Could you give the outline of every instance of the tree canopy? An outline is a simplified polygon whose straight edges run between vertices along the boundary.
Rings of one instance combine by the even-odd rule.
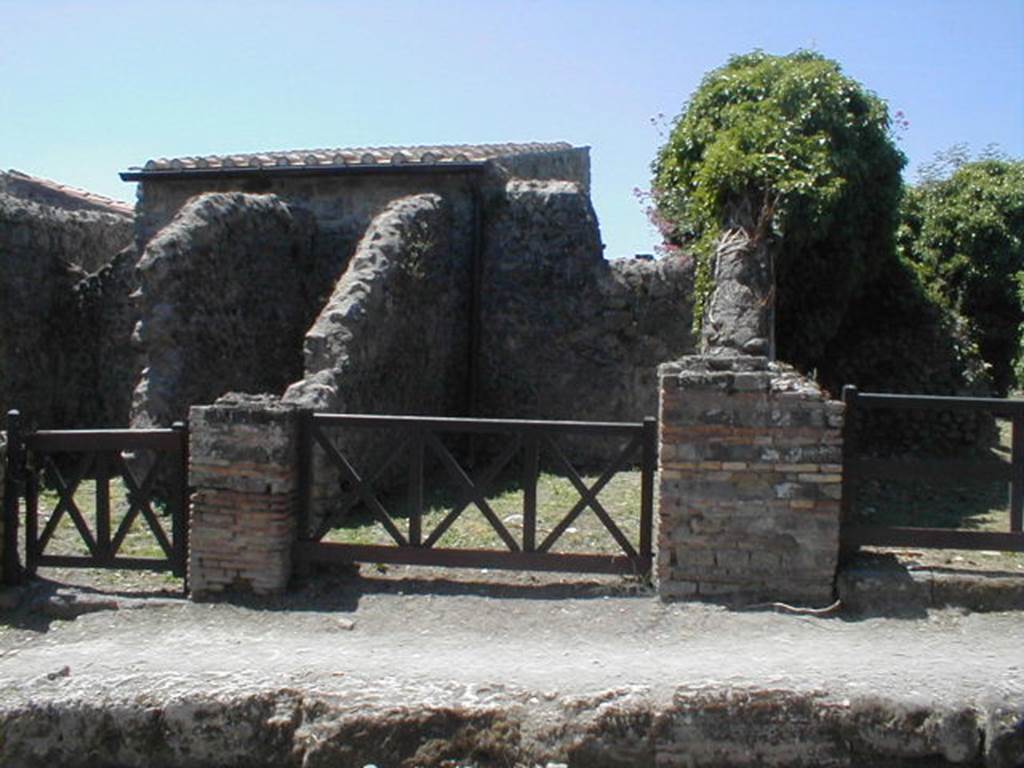
[[[671,243],[687,247],[696,257],[697,322],[713,287],[711,257],[722,226],[738,205],[751,206],[772,235],[771,253],[775,263],[778,355],[807,369],[818,366],[829,341],[836,335],[848,307],[891,254],[902,184],[899,174],[906,160],[892,141],[886,103],[843,74],[838,64],[813,52],[800,51],[783,57],[757,52],[732,58],[726,65],[709,73],[676,119],[668,140],[653,163],[653,195],[665,236]]]
[[[898,240],[901,255],[915,265],[924,283],[939,301],[966,317],[972,326],[983,358],[992,366],[992,378],[997,392],[1004,393],[1013,383],[1012,362],[1018,347],[1018,328],[1024,320],[1024,311],[1017,289],[1017,279],[1024,280],[1024,162],[991,155],[971,162],[963,147],[954,147],[930,166],[925,181],[907,191],[903,204]]]

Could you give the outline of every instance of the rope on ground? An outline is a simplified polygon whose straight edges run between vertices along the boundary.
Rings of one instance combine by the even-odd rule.
[[[841,600],[839,598],[831,604],[825,607],[819,608],[809,608],[794,606],[781,602],[768,602],[742,606],[737,610],[758,610],[767,608],[771,608],[777,612],[795,615],[824,616],[837,611],[842,605]]]

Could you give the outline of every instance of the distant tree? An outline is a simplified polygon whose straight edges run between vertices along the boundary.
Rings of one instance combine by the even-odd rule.
[[[900,254],[917,268],[919,275],[934,296],[967,319],[974,330],[982,357],[991,365],[994,389],[1002,395],[1014,384],[1013,361],[1019,346],[1019,328],[1024,319],[1024,309],[1018,292],[1017,275],[1024,272],[1024,161],[1011,160],[991,152],[972,162],[964,147],[958,146],[942,154],[924,170],[922,183],[908,190],[902,205],[898,242]]]
[[[758,52],[736,57],[707,75],[675,121],[668,140],[654,161],[652,192],[667,241],[691,250],[696,260],[696,323],[700,322],[712,289],[715,248],[730,234],[742,233],[750,259],[766,260],[775,273],[777,355],[808,370],[822,365],[826,347],[835,336],[850,304],[892,256],[904,157],[892,141],[886,103],[842,73],[838,64],[815,53],[802,51],[781,57]]]

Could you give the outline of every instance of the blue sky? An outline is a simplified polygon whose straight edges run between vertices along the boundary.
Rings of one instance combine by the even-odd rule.
[[[897,137],[909,160],[908,179],[938,151],[963,141],[976,151],[993,142],[1015,157],[1024,157],[1024,0],[845,1],[670,1],[418,2],[313,2],[215,2],[68,2],[0,0],[0,168],[14,168],[131,201],[135,190],[115,173],[151,157],[333,146],[564,140],[592,147],[593,195],[609,257],[651,251],[657,239],[632,191],[649,183],[649,165],[664,138],[653,117],[674,118],[705,72],[757,47],[775,54],[808,47],[840,62],[846,72],[906,114],[910,124]]]

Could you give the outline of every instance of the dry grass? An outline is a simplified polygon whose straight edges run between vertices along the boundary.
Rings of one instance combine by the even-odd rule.
[[[626,537],[636,546],[640,527],[640,471],[623,471],[615,475],[598,496],[599,501]],[[537,528],[536,539],[538,544],[571,510],[579,500],[579,494],[568,478],[542,472],[537,482]],[[618,554],[622,551],[593,510],[587,507],[551,548],[551,552]],[[507,549],[483,514],[471,503],[435,545],[440,548]],[[360,544],[394,544],[386,530],[366,513],[359,513],[351,518],[345,526],[333,529],[323,540]],[[517,485],[510,485],[488,498],[488,503],[513,537],[521,544],[523,527],[523,490]],[[454,508],[456,494],[445,492],[444,487],[435,489],[428,501],[422,524],[424,539]],[[395,510],[393,514],[400,531],[407,533],[407,514],[400,499],[384,505]],[[597,480],[595,476],[583,476],[584,483],[589,486]]]
[[[951,476],[947,481],[939,483],[916,480],[900,481],[876,481],[866,484],[856,497],[857,521],[873,525],[947,528],[967,530],[1009,532],[1009,483],[973,481]],[[1024,572],[1024,553],[966,550],[940,550],[871,548],[877,551],[895,551],[903,557],[924,565]],[[979,457],[979,461],[1009,463],[1011,450],[1012,427],[1009,420],[998,420],[999,440],[993,447]]]
[[[82,582],[83,576],[89,584],[97,587],[115,589],[180,589],[181,580],[168,572],[156,573],[109,569],[79,569],[46,567],[40,569],[40,575],[62,582]],[[143,516],[138,514],[118,551],[118,557],[163,558],[164,553]],[[89,555],[88,547],[68,513],[64,512],[44,551],[47,555]],[[74,500],[94,538],[96,534],[96,483],[92,480],[83,480],[75,491]],[[111,537],[116,531],[130,508],[123,481],[112,478],[109,488],[111,512]],[[39,498],[39,534],[43,531],[59,502],[57,491],[46,489],[41,491]],[[152,505],[169,539],[171,524],[170,519],[157,505]],[[25,552],[23,540],[20,551]],[[24,536],[24,527],[19,532]]]

